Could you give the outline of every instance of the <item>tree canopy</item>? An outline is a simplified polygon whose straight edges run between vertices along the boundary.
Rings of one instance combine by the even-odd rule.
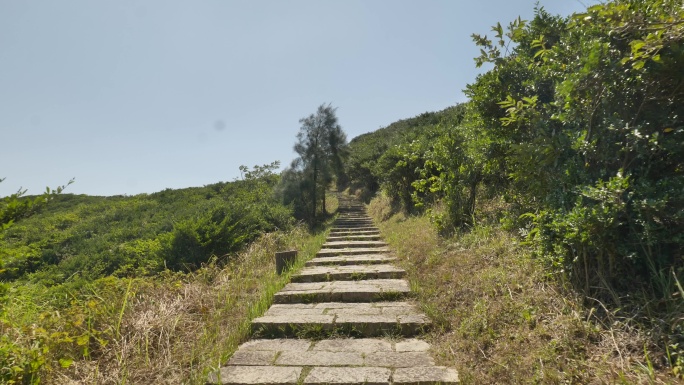
[[[284,173],[286,185],[285,190],[285,200],[289,203],[294,203],[298,208],[297,213],[312,220],[316,218],[318,207],[325,211],[325,190],[335,178],[344,179],[344,160],[347,154],[347,146],[346,135],[338,122],[336,111],[331,105],[321,104],[315,113],[299,120],[301,125],[294,148],[299,157],[293,161],[291,168]],[[320,200],[321,205],[317,206]],[[304,212],[308,209],[308,213]]]

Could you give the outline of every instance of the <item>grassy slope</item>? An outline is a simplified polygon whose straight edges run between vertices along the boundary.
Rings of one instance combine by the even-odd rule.
[[[320,230],[312,234],[301,225],[291,230],[265,233],[239,252],[232,254],[228,265],[206,264],[191,273],[163,271],[151,276],[141,275],[131,278],[125,275],[89,279],[85,276],[68,278],[61,283],[46,279],[56,275],[39,272],[10,284],[8,298],[0,312],[0,382],[64,384],[88,383],[111,384],[136,383],[204,383],[208,371],[220,365],[249,335],[249,321],[267,309],[274,295],[289,279],[288,275],[276,276],[273,255],[277,250],[296,249],[300,251],[300,265],[314,255],[324,241],[326,235]],[[61,196],[41,213],[18,223],[8,234],[26,234],[50,241],[56,238],[72,240],[47,243],[74,252],[67,260],[96,251],[101,247],[87,247],[88,239],[97,238],[109,248],[154,236],[170,227],[173,218],[193,213],[194,204],[214,197],[212,186],[196,189],[170,190],[149,196],[113,197]],[[54,228],[54,223],[65,217],[72,218],[63,229]],[[328,199],[329,211],[334,210],[335,199]],[[80,237],[85,231],[91,231],[98,236]],[[77,248],[75,238],[86,243]]]
[[[168,267],[177,270],[187,270],[191,267],[197,267],[208,258],[189,266],[190,261],[178,260],[181,254],[189,255],[197,249],[210,249],[203,237],[214,238],[219,257],[236,251],[263,231],[270,231],[276,228],[289,228],[294,221],[289,211],[271,196],[273,180],[247,180],[174,190],[168,189],[157,193],[128,196],[100,197],[65,194],[57,196],[37,214],[19,221],[0,235],[0,256],[4,263],[5,272],[0,272],[0,280],[10,281],[17,280],[50,284],[59,284],[81,278],[91,281],[105,276],[133,277],[153,275]],[[222,221],[225,216],[228,223],[235,228],[228,228]],[[196,231],[188,235],[188,229]]]
[[[44,293],[44,287],[32,285],[15,288],[7,307],[7,321],[2,328],[3,334],[22,347],[19,359],[30,360],[45,348],[45,365],[40,372],[42,383],[74,384],[79,383],[119,384],[124,383],[204,383],[207,372],[225,360],[249,334],[249,320],[267,309],[274,295],[289,279],[288,275],[276,276],[273,256],[276,250],[300,249],[300,263],[312,257],[324,241],[325,233],[313,236],[299,226],[293,231],[265,234],[236,257],[230,265],[222,268],[210,264],[192,273],[171,273],[154,277],[131,279],[108,277],[86,284],[77,292],[66,291],[72,302],[67,308],[52,305],[55,293],[49,299]],[[68,369],[60,368],[59,359],[74,361]]]
[[[608,324],[595,316],[598,307],[587,308],[539,265],[510,233],[505,232],[495,225],[481,225],[470,232],[446,239],[440,238],[427,216],[411,217],[391,213],[388,199],[379,196],[370,203],[369,211],[378,224],[385,239],[397,253],[422,306],[438,326],[428,337],[440,364],[458,367],[464,384],[495,383],[528,383],[551,384],[574,383],[678,383],[661,364],[663,357],[649,357],[643,353],[648,339],[633,330]],[[489,211],[503,209],[490,203]]]

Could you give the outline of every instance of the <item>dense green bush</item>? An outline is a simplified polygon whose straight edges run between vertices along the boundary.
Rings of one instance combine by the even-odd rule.
[[[434,219],[445,230],[467,228],[473,223],[477,196],[503,196],[509,206],[505,221],[513,228],[521,228],[540,255],[587,293],[601,298],[614,289],[633,289],[637,283],[649,283],[670,269],[681,279],[684,269],[682,254],[684,243],[684,78],[684,12],[678,0],[618,0],[590,7],[586,12],[565,18],[548,14],[543,8],[537,8],[532,21],[516,19],[506,29],[499,24],[493,28],[495,39],[474,35],[475,42],[483,49],[475,64],[493,66],[465,89],[470,101],[457,109],[398,122],[394,131],[382,130],[352,140],[349,172],[352,182],[370,188],[381,185],[389,197],[409,211],[441,199],[447,208]],[[392,145],[372,151],[367,144],[383,141]],[[671,287],[657,291],[660,296],[671,294]]]
[[[630,309],[646,319],[660,343],[672,349],[671,364],[683,357],[681,332],[684,322],[679,316],[684,309],[678,284],[684,281],[684,43],[684,11],[679,0],[615,0],[590,7],[583,13],[567,17],[553,16],[537,6],[532,21],[516,19],[505,28],[498,24],[493,27],[494,38],[472,35],[481,52],[475,64],[492,66],[464,90],[470,101],[458,107],[464,111],[462,118],[421,127],[419,134],[407,128],[399,136],[380,131],[351,140],[352,161],[348,173],[355,178],[351,185],[382,186],[388,196],[408,210],[438,201],[444,204],[432,216],[443,231],[469,229],[476,221],[476,198],[500,197],[506,202],[506,211],[498,215],[510,229],[520,231],[528,243],[551,270],[593,300],[621,309],[626,298],[640,298]],[[367,144],[390,137],[397,141],[374,152]]]

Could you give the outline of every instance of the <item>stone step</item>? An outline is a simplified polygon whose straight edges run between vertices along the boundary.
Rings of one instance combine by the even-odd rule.
[[[338,227],[344,226],[347,227],[357,227],[372,226],[375,224],[371,221],[349,221],[341,220],[343,221],[338,220],[333,223],[333,226]]]
[[[377,230],[377,227],[371,224],[365,225],[350,225],[342,224],[340,225],[334,224],[331,230],[343,230],[347,231],[354,230]]]
[[[379,234],[348,234],[344,235],[340,235],[328,236],[327,239],[328,242],[341,241],[364,240],[380,240],[381,238]]]
[[[367,223],[360,223],[356,224],[346,223],[334,223],[332,228],[334,229],[347,230],[354,230],[362,228],[371,228],[375,229],[378,227],[375,227],[373,223],[369,222]]]
[[[335,302],[306,304],[275,304],[261,317],[255,318],[252,322],[252,331],[255,335],[273,337],[319,337],[333,335],[346,335],[358,337],[369,337],[390,335],[407,337],[414,336],[427,330],[431,324],[430,320],[411,303],[406,302],[347,303]]]
[[[331,266],[314,266],[306,267],[297,274],[291,277],[292,282],[318,282],[338,280],[353,280],[376,279],[399,279],[404,277],[406,272],[404,270],[388,264],[377,264],[375,265],[353,265]]]
[[[374,248],[351,248],[327,249],[322,249],[317,253],[317,257],[345,256],[353,255],[372,254],[384,254],[389,252],[389,249],[386,247],[376,247]]]
[[[274,295],[274,303],[283,304],[302,303],[325,302],[369,302],[396,299],[404,297],[411,292],[407,281],[400,279],[369,279],[371,280],[353,281],[337,281],[321,282],[289,283],[280,291]]]
[[[382,241],[366,240],[354,241],[333,241],[324,243],[322,246],[323,249],[336,249],[359,248],[385,247],[388,245]]]
[[[328,235],[379,235],[380,231],[376,228],[375,229],[369,230],[364,230],[344,229],[340,229],[334,230],[332,228]]]
[[[459,383],[456,370],[437,366],[427,353],[430,344],[418,339],[401,339],[396,341],[376,338],[348,339],[344,338],[316,341],[301,339],[258,339],[243,343],[219,372],[210,373],[208,384],[389,384],[424,384],[439,383],[447,385]],[[305,366],[311,367],[309,371],[304,370]]]
[[[306,262],[305,266],[343,265],[373,264],[383,264],[396,261],[396,258],[383,254],[371,254],[367,255],[362,255],[323,257],[314,258]]]

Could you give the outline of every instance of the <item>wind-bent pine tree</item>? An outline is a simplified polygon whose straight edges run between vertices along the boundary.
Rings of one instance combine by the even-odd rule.
[[[319,189],[323,190],[321,197],[323,210],[325,210],[325,188],[332,180],[334,176],[340,176],[343,171],[343,160],[347,152],[347,146],[346,135],[339,124],[335,113],[337,109],[329,105],[322,104],[318,108],[316,113],[300,119],[301,126],[294,149],[299,155],[299,162],[307,179],[311,177],[312,201],[312,218],[316,218],[316,211]]]

